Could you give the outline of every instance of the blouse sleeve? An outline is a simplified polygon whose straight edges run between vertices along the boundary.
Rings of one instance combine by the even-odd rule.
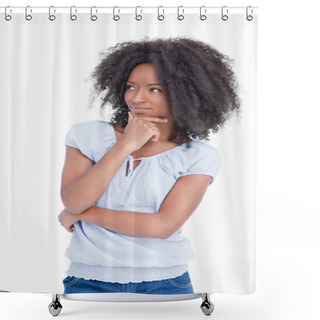
[[[221,162],[221,158],[219,152],[213,147],[207,144],[202,142],[198,142],[198,145],[193,145],[190,149],[186,162],[185,162],[183,170],[179,172],[180,178],[181,176],[192,175],[197,174],[208,175],[212,177],[210,184],[211,184],[217,175],[219,171]]]
[[[86,122],[78,123],[73,125],[66,134],[65,143],[66,146],[70,146],[78,149],[87,157],[93,161],[96,162],[101,155],[112,142],[113,138],[111,130],[109,123],[102,121],[88,121]]]

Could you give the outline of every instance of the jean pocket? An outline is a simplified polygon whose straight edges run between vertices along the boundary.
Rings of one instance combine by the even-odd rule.
[[[79,279],[79,278],[67,276],[64,280],[63,278],[63,281],[64,287],[68,287],[74,285]]]
[[[188,288],[192,286],[191,281],[188,272],[187,272],[182,275],[175,278],[169,279],[168,280],[170,283],[176,287],[181,288]]]

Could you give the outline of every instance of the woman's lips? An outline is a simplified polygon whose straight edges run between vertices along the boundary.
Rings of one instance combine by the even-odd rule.
[[[151,109],[147,108],[135,107],[131,106],[130,109],[135,112],[142,112],[150,110]]]

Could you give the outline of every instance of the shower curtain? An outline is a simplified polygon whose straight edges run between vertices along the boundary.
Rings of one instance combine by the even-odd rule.
[[[65,140],[68,130],[75,124],[93,120],[110,121],[110,114],[99,112],[99,97],[92,100],[93,84],[90,76],[100,60],[100,53],[122,42],[176,38],[187,38],[204,42],[230,58],[237,82],[241,105],[239,114],[231,117],[220,131],[210,134],[210,140],[204,142],[218,150],[221,161],[219,173],[207,190],[200,204],[184,225],[181,232],[190,241],[193,256],[188,263],[188,269],[195,293],[208,292],[244,294],[252,293],[255,289],[255,269],[256,157],[256,49],[258,16],[257,8],[198,7],[108,8],[58,8],[20,8],[0,7],[0,34],[0,144],[1,148],[0,175],[0,290],[20,292],[32,292],[63,293],[63,280],[70,265],[70,261],[65,254],[73,235],[60,225],[57,217],[64,208],[60,195],[60,187],[65,155]]]

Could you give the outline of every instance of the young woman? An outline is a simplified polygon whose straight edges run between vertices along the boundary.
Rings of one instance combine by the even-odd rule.
[[[210,130],[216,132],[234,111],[239,109],[235,78],[227,57],[208,45],[191,39],[179,38],[173,39],[123,43],[111,48],[101,61],[93,74],[97,94],[103,95],[102,109],[111,105],[114,111],[111,121],[90,121],[73,125],[66,136],[66,156],[62,175],[61,196],[65,208],[59,215],[60,224],[73,234],[70,246],[65,253],[72,262],[64,280],[65,293],[116,292],[128,292],[158,294],[173,294],[194,293],[188,272],[188,262],[192,260],[190,240],[182,235],[182,227],[200,203],[208,186],[219,172],[220,158],[216,149],[198,139],[208,139]]]

